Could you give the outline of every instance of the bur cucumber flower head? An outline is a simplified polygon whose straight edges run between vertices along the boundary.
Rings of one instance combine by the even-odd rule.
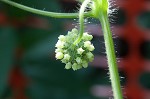
[[[94,57],[94,55],[92,53],[93,50],[95,49],[92,43],[91,42],[91,41],[93,37],[93,36],[87,33],[88,32],[83,33],[82,39],[81,40],[78,44],[74,45],[73,43],[75,42],[78,37],[78,35],[79,31],[75,28],[70,31],[69,31],[67,35],[61,35],[58,37],[58,41],[55,46],[56,48],[55,53],[56,53],[55,55],[56,59],[62,60],[60,61],[65,64],[65,69],[69,69],[73,68],[71,69],[76,70],[83,68],[87,68],[88,67],[88,63],[93,61]]]

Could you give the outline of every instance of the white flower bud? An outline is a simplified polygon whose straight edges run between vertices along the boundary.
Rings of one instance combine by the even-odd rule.
[[[84,47],[89,48],[91,44],[91,42],[90,41],[86,41],[85,43],[84,41]]]
[[[83,40],[87,41],[92,40],[93,36],[88,34],[89,33],[84,33],[83,36]]]
[[[85,61],[83,61],[82,64],[83,67],[86,68],[88,67],[88,63]]]
[[[70,31],[68,31],[68,35],[71,35],[73,33]]]
[[[78,64],[82,63],[82,61],[80,57],[78,57],[77,56],[76,61]]]
[[[72,64],[70,62],[65,65],[65,69],[70,69]]]
[[[63,53],[67,53],[67,50],[63,50]]]
[[[77,49],[77,53],[81,55],[85,50],[81,49],[83,48],[78,48],[80,49]]]
[[[78,31],[75,27],[73,30],[72,28],[72,32],[76,34],[78,33]]]
[[[76,64],[78,63],[74,63],[72,66],[72,68],[74,71],[77,70],[78,65]]]
[[[64,46],[64,42],[63,42],[59,40],[58,41],[55,46],[55,47],[59,48],[63,48]]]
[[[56,57],[55,55],[56,59],[62,59],[64,55],[63,54],[62,52],[60,52],[56,53]]]
[[[68,61],[70,59],[70,55],[69,54],[65,54],[63,59]]]
[[[88,49],[90,50],[88,51],[92,51],[96,48],[92,45],[90,45]]]
[[[65,41],[66,39],[67,38],[63,35],[61,35],[58,37],[60,41]]]
[[[59,48],[55,50],[55,53],[60,52],[64,51],[63,50]]]

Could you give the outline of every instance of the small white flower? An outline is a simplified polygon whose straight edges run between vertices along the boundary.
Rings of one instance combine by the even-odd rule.
[[[59,48],[63,48],[64,46],[64,42],[63,42],[59,40],[58,41],[55,46],[55,47]]]
[[[70,59],[70,55],[69,54],[65,54],[64,56],[64,60],[68,60],[67,61]]]
[[[64,55],[63,54],[62,52],[57,52],[55,57],[57,58],[55,59],[62,59]]]
[[[89,41],[85,41],[84,43],[84,47],[89,48],[89,47],[91,44],[91,42]]]
[[[57,38],[61,41],[65,41],[66,39],[67,38],[63,35],[61,35]]]
[[[71,63],[69,62],[65,65],[65,69],[70,69],[71,67]]]
[[[92,45],[90,45],[88,49],[90,50],[88,51],[92,51],[96,48]]]
[[[81,49],[83,48],[78,48],[80,49],[77,49],[77,53],[81,55],[85,50]]]

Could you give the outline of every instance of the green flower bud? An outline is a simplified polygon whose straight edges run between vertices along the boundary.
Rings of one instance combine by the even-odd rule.
[[[70,59],[70,55],[69,54],[65,54],[64,57],[64,59],[68,61]]]
[[[91,36],[90,34],[87,38],[89,39],[87,40],[92,40],[93,38],[92,34]]]
[[[76,61],[78,64],[82,63],[82,61],[80,57],[78,57],[77,56]]]
[[[65,69],[70,69],[72,64],[69,62],[65,65]]]
[[[81,55],[85,50],[81,49],[83,48],[78,48],[80,49],[77,49],[77,53]]]
[[[61,62],[66,64],[68,61],[64,59],[62,59]]]
[[[88,63],[85,61],[83,61],[82,64],[83,67],[86,68],[88,67]]]
[[[94,60],[94,56],[90,58],[89,61],[90,62],[92,62]]]
[[[57,58],[55,59],[62,59],[64,55],[63,54],[62,52],[57,52],[55,57]]]
[[[82,65],[78,64],[77,69],[81,69],[82,67]]]
[[[89,51],[86,55],[90,62],[93,61],[94,57],[94,55],[90,52]]]
[[[72,66],[72,68],[74,71],[78,69],[78,67],[77,63],[74,63]]]

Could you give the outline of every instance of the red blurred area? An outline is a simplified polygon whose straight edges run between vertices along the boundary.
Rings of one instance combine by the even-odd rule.
[[[15,68],[14,68],[10,74],[10,79],[9,84],[10,82],[10,86],[12,89],[13,95],[12,99],[28,99],[25,94],[25,90],[27,82],[24,76],[20,71],[19,69]]]

